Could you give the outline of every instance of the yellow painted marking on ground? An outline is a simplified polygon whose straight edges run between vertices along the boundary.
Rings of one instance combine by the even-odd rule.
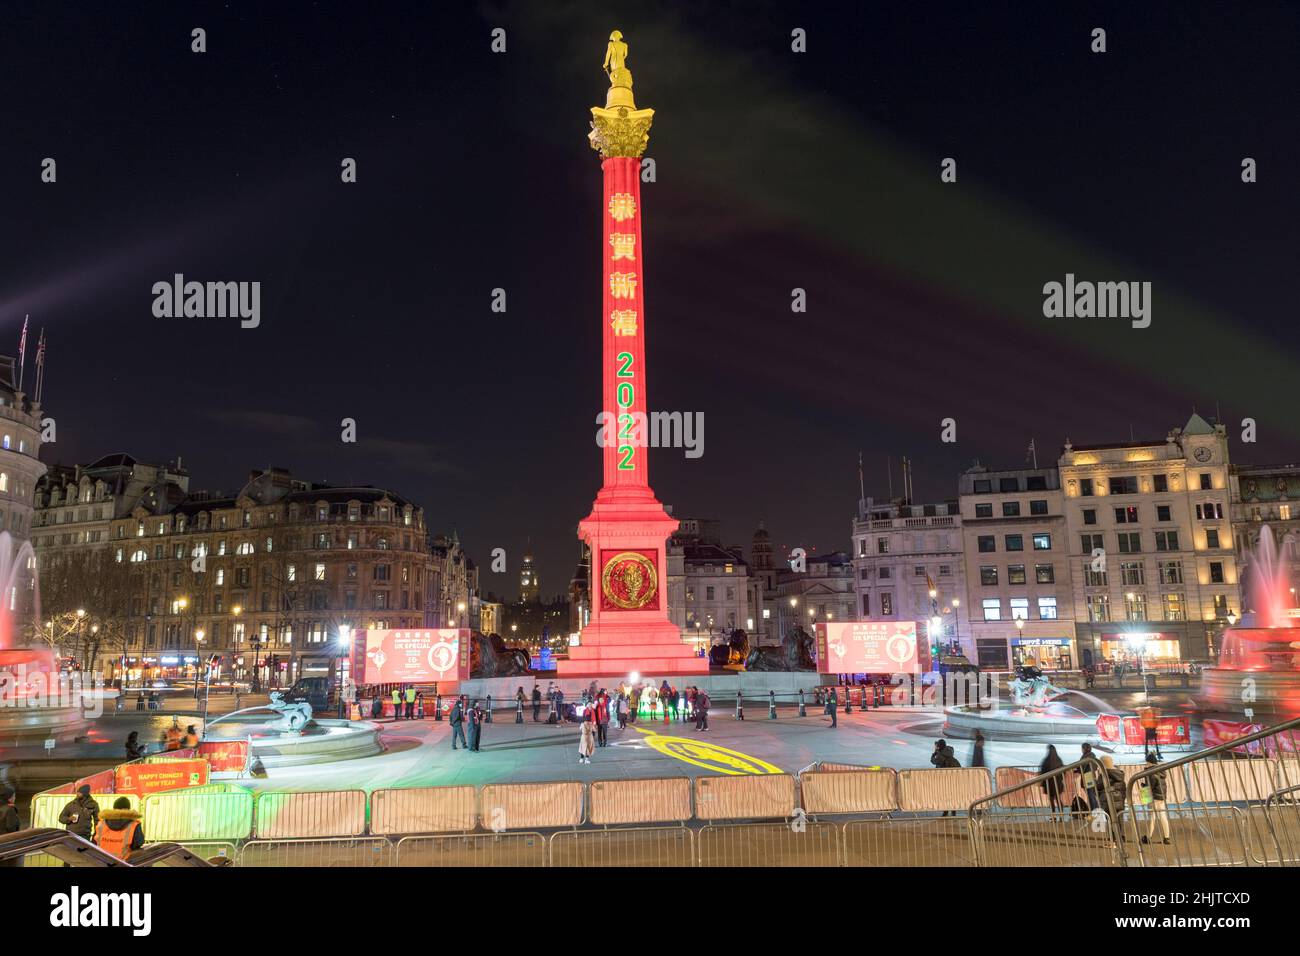
[[[700,740],[664,735],[652,730],[634,726],[635,730],[647,736],[647,743],[654,749],[666,755],[705,769],[729,775],[739,775],[784,774],[783,770],[759,758]]]

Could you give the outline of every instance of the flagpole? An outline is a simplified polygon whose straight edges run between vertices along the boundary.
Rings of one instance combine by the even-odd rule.
[[[28,313],[25,317],[20,340],[18,369],[19,373],[18,378],[18,390],[22,391],[23,376],[25,368],[25,352],[27,340],[28,326],[30,316]]]

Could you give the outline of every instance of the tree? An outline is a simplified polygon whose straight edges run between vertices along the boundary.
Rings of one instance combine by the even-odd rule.
[[[39,636],[53,648],[58,647],[78,658],[86,671],[93,671],[102,649],[124,654],[129,644],[126,628],[130,598],[138,573],[128,561],[117,561],[109,548],[55,555],[40,576],[42,618]]]

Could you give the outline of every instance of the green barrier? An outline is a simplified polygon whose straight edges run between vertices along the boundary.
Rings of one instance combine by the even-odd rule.
[[[76,795],[69,784],[34,795],[30,805],[31,827],[64,829],[58,818],[63,809]],[[99,806],[101,811],[111,808],[118,798],[124,796],[130,801],[131,809],[140,811],[139,799],[133,794],[101,793],[92,792],[91,796]],[[63,864],[55,858],[46,854],[33,854],[24,859],[24,867],[59,867]]]
[[[236,785],[220,783],[153,794],[145,799],[146,837],[151,842],[207,842],[244,840],[251,834],[254,814],[254,794]]]

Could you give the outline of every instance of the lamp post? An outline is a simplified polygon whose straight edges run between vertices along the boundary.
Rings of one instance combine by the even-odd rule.
[[[458,628],[465,628],[464,615],[466,608],[466,603],[462,601],[457,603],[458,621]]]
[[[339,694],[338,715],[340,719],[345,719],[345,702],[346,679],[343,672],[345,662],[349,654],[351,643],[351,626],[345,623],[340,625],[338,630],[340,654],[339,663]]]

